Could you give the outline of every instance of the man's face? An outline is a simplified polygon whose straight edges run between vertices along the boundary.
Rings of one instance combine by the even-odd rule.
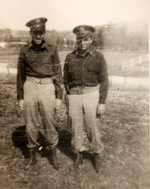
[[[92,41],[92,38],[90,37],[86,38],[84,38],[80,40],[77,41],[79,51],[80,50],[87,50],[89,48]]]
[[[32,39],[35,43],[35,44],[39,45],[43,42],[45,35],[45,31],[31,31],[30,33],[32,37]]]

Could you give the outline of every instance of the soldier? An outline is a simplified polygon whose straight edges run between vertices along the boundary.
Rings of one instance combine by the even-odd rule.
[[[79,165],[83,163],[82,153],[85,149],[83,142],[83,126],[84,122],[83,119],[85,116],[85,122],[87,134],[89,142],[89,150],[94,153],[95,167],[96,172],[100,171],[99,170],[99,155],[103,148],[101,141],[100,134],[100,120],[98,115],[105,113],[105,101],[107,96],[108,86],[108,80],[107,67],[105,59],[102,53],[96,51],[92,44],[93,34],[96,30],[91,26],[85,25],[81,25],[73,28],[73,33],[76,34],[76,50],[68,54],[66,57],[64,68],[64,82],[69,103],[69,116],[71,120],[72,128],[72,146],[76,155],[75,162],[75,168],[79,168]]]
[[[62,87],[63,81],[62,76],[62,72],[58,55],[57,49],[52,45],[48,45],[44,39],[45,35],[45,24],[47,20],[46,18],[37,18],[27,22],[26,26],[30,28],[30,34],[32,38],[31,43],[21,48],[18,62],[17,81],[17,96],[21,110],[24,110],[25,119],[26,127],[26,132],[28,140],[28,147],[30,151],[30,160],[25,169],[28,169],[37,162],[36,157],[36,153],[40,145],[37,140],[39,128],[38,118],[40,114],[44,128],[46,137],[48,143],[48,148],[51,152],[53,165],[54,169],[58,169],[58,164],[56,154],[56,149],[58,141],[58,134],[55,128],[54,115],[54,109],[58,107],[61,103],[62,95]]]

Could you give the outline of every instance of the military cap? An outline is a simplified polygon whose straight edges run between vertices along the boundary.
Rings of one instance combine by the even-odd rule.
[[[84,38],[92,36],[92,35],[95,31],[95,28],[91,26],[87,25],[80,25],[78,26],[73,29],[73,33],[76,34],[76,39],[79,40],[83,39]]]
[[[41,17],[42,18],[38,18],[31,20],[28,22],[27,21],[26,25],[28,28],[29,26],[31,31],[35,31],[42,30],[43,31],[44,30],[45,32],[45,24],[47,20],[47,18]]]

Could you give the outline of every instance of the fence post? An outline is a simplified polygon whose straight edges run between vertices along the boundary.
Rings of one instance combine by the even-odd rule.
[[[109,79],[109,85],[112,86],[112,76],[110,74]]]
[[[124,84],[126,84],[126,76],[124,76]]]
[[[9,69],[9,67],[8,62],[6,67],[8,72],[8,76],[10,74]]]

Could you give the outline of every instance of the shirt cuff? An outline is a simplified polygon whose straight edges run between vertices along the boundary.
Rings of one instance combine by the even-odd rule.
[[[61,101],[63,94],[63,90],[59,90],[61,91],[56,91],[56,99],[60,99]]]
[[[105,104],[105,99],[100,98],[99,100],[99,104]]]

